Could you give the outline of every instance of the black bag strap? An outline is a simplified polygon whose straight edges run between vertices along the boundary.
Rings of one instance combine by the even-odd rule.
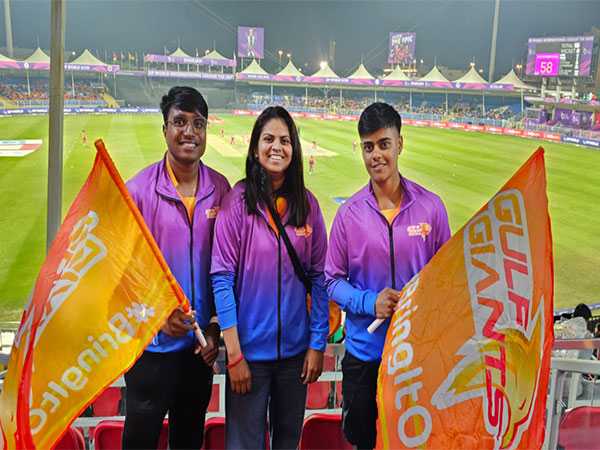
[[[308,277],[302,266],[298,256],[288,236],[279,216],[279,215],[273,206],[272,202],[266,202],[270,213],[278,229],[280,235],[283,239],[292,263],[295,272],[297,276],[303,284],[308,294],[310,294],[312,289],[312,283]]]

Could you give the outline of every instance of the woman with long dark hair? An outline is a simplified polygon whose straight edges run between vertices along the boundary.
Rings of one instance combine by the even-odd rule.
[[[226,395],[226,448],[231,449],[265,449],[265,427],[268,420],[272,449],[297,448],[304,416],[307,384],[316,381],[321,373],[328,329],[328,303],[323,274],[327,242],[326,230],[318,201],[304,186],[301,146],[294,120],[284,108],[277,106],[265,109],[257,119],[252,131],[246,163],[246,178],[238,183],[227,196],[217,217],[213,247],[211,273],[217,311],[227,350],[228,364]]]

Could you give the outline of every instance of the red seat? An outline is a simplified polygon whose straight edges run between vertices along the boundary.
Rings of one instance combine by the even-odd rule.
[[[121,389],[117,387],[109,387],[98,396],[92,404],[93,416],[98,417],[109,417],[118,415],[119,411],[119,403],[121,399]]]
[[[327,450],[352,450],[352,445],[348,443],[343,434],[341,426],[341,414],[315,414],[310,416],[305,420],[302,432],[299,449],[302,450],[314,450],[318,449]]]
[[[343,398],[342,391],[342,383],[343,382],[340,381],[336,382],[335,391],[335,407],[342,407],[342,402]]]
[[[326,409],[329,405],[329,400],[331,389],[331,382],[316,382],[308,385],[306,407],[308,409]],[[327,354],[325,354],[323,364],[323,372],[331,372],[335,370],[335,356]]]
[[[83,434],[77,428],[70,427],[67,431],[58,442],[54,448],[54,450],[85,450],[85,440]]]
[[[559,445],[566,450],[572,450],[576,449],[581,450],[600,450],[600,441],[597,436],[600,432],[600,407],[584,406],[580,406],[572,409],[566,412],[561,421],[559,428],[559,438],[558,436]]]
[[[330,355],[326,353],[324,357],[323,371],[335,371],[335,366],[336,358],[334,355]]]
[[[203,450],[225,450],[225,417],[212,417],[214,418],[207,419],[205,423],[204,437]],[[266,450],[270,450],[270,439],[268,429],[265,436]]]
[[[210,401],[207,410],[209,412],[218,412],[219,410],[219,401],[220,385],[215,383],[212,387],[212,392]]]
[[[93,435],[94,449],[97,450],[121,450],[122,446],[122,439],[124,423],[123,421],[102,421],[95,427]]]
[[[315,382],[308,385],[307,393],[306,408],[309,409],[324,409],[328,407],[330,389],[331,387],[330,382]]]
[[[109,421],[101,421],[96,427],[93,434],[94,450],[122,450],[122,440],[124,425],[124,421]],[[166,450],[168,445],[168,420],[164,419],[160,435],[157,450]]]
[[[225,417],[214,417],[206,420],[205,425],[204,440],[203,449],[208,450],[218,450],[225,449]]]

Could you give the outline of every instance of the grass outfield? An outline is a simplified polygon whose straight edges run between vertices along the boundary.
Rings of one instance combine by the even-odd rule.
[[[447,207],[453,233],[462,226],[497,190],[540,144],[546,148],[549,198],[554,240],[556,291],[556,308],[600,301],[600,184],[597,180],[600,173],[600,152],[568,145],[532,141],[520,138],[447,130],[405,127],[405,149],[400,159],[401,173],[441,195]],[[22,158],[0,158],[0,320],[16,320],[31,290],[45,253],[45,234],[47,171],[47,116],[0,118],[0,139],[44,139],[44,144],[39,151]],[[64,213],[81,186],[93,162],[94,152],[91,143],[85,146],[80,141],[81,130],[86,129],[90,141],[100,136],[104,139],[123,177],[127,179],[144,167],[162,157],[165,147],[161,131],[160,115],[139,116],[127,115],[103,116],[83,115],[65,117],[64,191]],[[319,149],[335,152],[337,156],[317,157],[315,174],[306,176],[308,186],[319,199],[326,221],[330,225],[338,206],[332,198],[349,196],[367,182],[359,151],[353,152],[351,143],[357,139],[355,123],[298,120],[303,140],[311,144],[315,139]],[[211,126],[205,162],[225,174],[232,183],[242,177],[245,148],[244,137],[249,135],[254,118],[250,117],[221,116],[225,123]],[[217,152],[216,145],[226,141],[226,151]],[[219,137],[221,127],[225,130],[225,139]],[[232,134],[236,140],[230,144]]]

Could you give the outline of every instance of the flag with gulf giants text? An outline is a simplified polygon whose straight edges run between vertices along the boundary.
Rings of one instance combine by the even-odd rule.
[[[187,300],[169,269],[101,141],[98,141],[95,163],[84,185],[74,201],[53,243],[37,279],[31,299],[23,315],[10,356],[8,370],[0,400],[1,449],[49,449],[56,443],[71,423],[104,389],[133,364],[173,309],[180,305],[187,306]]]
[[[544,436],[544,420],[553,336],[553,268],[551,232],[547,204],[544,153],[540,147],[531,157],[484,207],[446,243],[422,271],[405,286],[388,330],[378,378],[378,427],[377,448],[484,449],[541,448]]]

